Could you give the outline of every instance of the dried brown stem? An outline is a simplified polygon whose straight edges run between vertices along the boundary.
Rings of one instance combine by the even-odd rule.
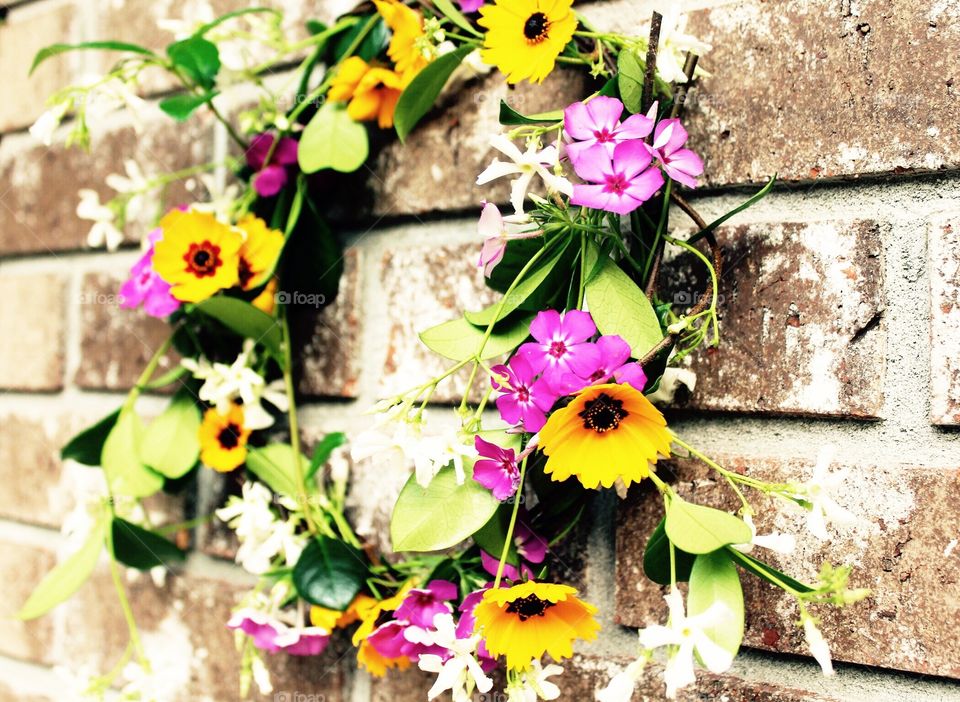
[[[680,117],[684,108],[687,95],[694,82],[694,75],[699,57],[695,54],[688,52],[685,57],[684,72],[686,76],[686,81],[677,87],[671,112],[671,117]]]
[[[662,19],[662,15],[654,10],[651,18],[651,22],[648,47],[646,57],[646,67],[643,87],[641,97],[641,111],[645,114],[651,105],[653,101],[656,67],[656,61],[659,42]]]

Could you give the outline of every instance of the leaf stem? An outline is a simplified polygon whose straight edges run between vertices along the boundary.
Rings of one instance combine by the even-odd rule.
[[[503,550],[499,561],[494,583],[494,589],[499,588],[509,553],[517,520],[520,505],[525,483],[525,475],[527,463],[526,456],[521,463],[520,470],[518,487],[514,496],[514,502],[510,520],[505,538]]]

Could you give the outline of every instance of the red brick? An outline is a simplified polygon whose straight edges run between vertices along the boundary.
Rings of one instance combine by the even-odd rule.
[[[50,550],[4,539],[0,544],[0,600],[3,604],[0,614],[0,654],[19,659],[51,664],[55,659],[52,645],[54,633],[53,623],[49,617],[23,622],[16,620],[13,616],[27,599],[35,586],[56,563],[55,554]]]
[[[881,319],[884,306],[882,244],[878,224],[868,221],[829,221],[821,222],[746,225],[721,229],[717,235],[724,248],[724,268],[720,291],[721,338],[719,347],[699,350],[690,365],[697,374],[697,386],[687,404],[697,409],[788,414],[878,417],[883,403],[886,331]],[[682,303],[700,294],[705,287],[701,279],[691,279],[674,269],[667,298]]]
[[[0,297],[3,301],[0,311],[0,328],[3,332],[0,342],[0,388],[38,391],[59,390],[63,385],[65,317],[65,281],[61,275],[50,273],[0,276]]]
[[[960,337],[960,217],[949,218],[941,218],[931,224],[928,241],[928,247],[931,293],[931,345],[930,366],[931,400],[930,416],[933,424],[960,426],[960,355],[957,350]]]
[[[758,512],[758,532],[778,531],[798,534],[798,549],[788,558],[760,550],[753,554],[794,576],[814,583],[822,562],[853,565],[850,587],[869,587],[874,594],[864,602],[839,610],[824,606],[815,608],[836,660],[943,676],[960,677],[960,646],[953,635],[957,583],[960,573],[951,544],[960,532],[960,513],[955,509],[960,496],[960,471],[892,464],[882,465],[850,464],[851,477],[836,499],[858,517],[858,523],[835,530],[832,542],[822,543],[805,533],[803,511],[748,494]],[[651,490],[634,490],[621,509],[617,538],[617,614],[621,623],[639,628],[662,618],[666,612],[659,587],[644,578],[641,559],[648,537],[662,515],[662,502]],[[742,577],[748,614],[745,645],[808,656],[801,631],[794,625],[799,615],[791,598],[749,574]],[[677,490],[684,498],[732,510],[738,504],[724,484],[690,461],[679,461]],[[811,470],[805,461],[744,457],[725,459],[727,468],[773,482],[808,479]]]
[[[60,448],[72,433],[71,422],[61,414],[46,418],[42,421],[7,413],[0,420],[0,481],[6,487],[0,495],[0,517],[52,527],[59,527],[64,513],[72,507],[73,499],[63,488],[62,466],[59,457]]]

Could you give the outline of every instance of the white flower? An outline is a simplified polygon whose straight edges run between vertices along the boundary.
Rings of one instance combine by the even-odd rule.
[[[678,590],[672,590],[665,598],[668,604],[670,615],[668,626],[652,625],[639,632],[640,644],[648,650],[665,646],[677,647],[670,655],[664,671],[667,698],[674,699],[677,690],[695,682],[694,663],[694,651],[712,673],[722,673],[729,668],[733,660],[733,655],[711,640],[705,632],[706,628],[727,624],[734,627],[730,610],[718,602],[702,613],[693,617],[686,617],[682,595]]]
[[[280,521],[271,507],[273,496],[269,489],[257,482],[245,482],[242,488],[242,497],[231,497],[224,508],[216,510],[216,515],[235,530],[241,543],[235,559],[246,571],[255,574],[262,574],[270,570],[276,557],[282,556],[287,566],[294,566],[305,545],[305,538],[295,532],[296,524],[292,521]]]
[[[622,671],[615,675],[604,689],[597,692],[596,696],[597,702],[631,702],[636,683],[642,673],[646,663],[646,659],[642,658],[632,662]]]
[[[212,21],[216,18],[216,14],[211,4],[206,0],[198,0],[198,2],[190,3],[183,9],[183,16],[179,18],[161,18],[156,21],[157,28],[172,33],[176,40],[184,39],[192,35],[199,27]]]
[[[76,211],[78,218],[95,222],[87,236],[87,243],[90,247],[97,248],[105,245],[108,251],[115,251],[123,241],[123,233],[113,224],[116,216],[113,210],[107,206],[100,203],[99,195],[96,191],[89,189],[82,189],[78,192],[80,199]]]
[[[840,525],[851,524],[857,520],[853,515],[834,500],[832,495],[838,490],[845,480],[848,470],[844,468],[830,474],[829,469],[837,449],[836,445],[828,444],[821,449],[811,479],[799,487],[798,493],[811,504],[807,516],[807,529],[820,540],[829,540],[830,536],[826,528],[826,522],[830,521]]]
[[[814,619],[809,616],[803,616],[803,628],[806,641],[810,649],[811,653],[820,665],[824,676],[832,676],[834,673],[829,646],[819,629],[816,626]]]
[[[518,215],[523,215],[523,203],[528,189],[534,176],[539,176],[544,182],[550,192],[558,192],[570,196],[573,191],[573,186],[568,180],[553,173],[550,169],[557,165],[559,156],[558,147],[551,145],[538,152],[535,143],[529,143],[525,152],[521,152],[515,144],[504,135],[496,135],[490,139],[490,145],[508,157],[510,161],[493,160],[489,166],[478,176],[476,183],[482,185],[501,177],[512,175],[518,175],[511,185],[511,203]]]
[[[49,109],[43,112],[33,125],[30,127],[29,132],[36,140],[48,147],[52,145],[53,134],[62,121],[68,110],[71,103],[68,99],[58,103]]]
[[[126,159],[123,164],[127,175],[122,175],[115,173],[108,174],[105,179],[107,185],[122,195],[128,195],[125,208],[125,214],[128,219],[134,219],[138,217],[143,208],[146,194],[152,189],[149,181],[145,176],[138,163],[132,159]]]
[[[795,548],[796,540],[792,534],[774,533],[763,535],[758,535],[751,514],[745,514],[742,519],[749,527],[753,536],[749,543],[733,545],[734,548],[744,553],[750,553],[755,546],[766,548],[778,553],[785,554],[791,554]]]
[[[98,123],[109,113],[121,108],[125,108],[130,116],[133,127],[138,134],[142,133],[150,111],[148,103],[135,92],[129,83],[118,77],[114,77],[92,88],[88,93],[85,110],[85,117],[88,122]],[[101,80],[97,76],[96,81]]]
[[[665,82],[686,82],[686,76],[683,70],[685,55],[688,52],[701,56],[712,49],[712,45],[684,32],[687,21],[686,15],[682,14],[676,3],[665,3],[659,10],[662,16],[657,55],[657,72]],[[698,67],[696,74],[706,76],[710,75]]]
[[[428,700],[432,700],[447,690],[451,691],[453,702],[469,702],[474,688],[485,694],[492,688],[493,682],[484,672],[475,655],[480,639],[479,635],[458,639],[456,635],[456,626],[450,613],[441,613],[434,617],[433,624],[436,631],[430,632],[421,630],[420,639],[428,645],[437,645],[446,649],[450,657],[445,662],[442,656],[431,654],[422,654],[419,659],[419,669],[429,672],[437,673],[437,679],[428,692]]]
[[[251,656],[251,672],[253,680],[262,696],[270,695],[274,690],[271,680],[269,671],[257,649],[254,646],[253,650],[258,652]]]
[[[544,668],[539,660],[535,659],[531,661],[530,667],[520,673],[514,682],[510,683],[507,690],[508,694],[508,702],[535,702],[539,699],[548,700],[554,700],[560,697],[561,689],[547,678],[560,674],[564,671],[560,665],[551,664]]]
[[[646,396],[653,404],[669,404],[673,402],[678,390],[682,387],[690,394],[695,390],[697,379],[696,373],[688,369],[669,367],[664,371],[656,391]]]
[[[231,214],[236,207],[240,193],[239,184],[233,183],[225,187],[215,175],[210,173],[204,173],[196,177],[209,194],[209,202],[196,202],[191,205],[191,209],[212,214],[221,221],[228,222]],[[193,191],[196,187],[196,181],[191,179],[186,182],[187,189]]]

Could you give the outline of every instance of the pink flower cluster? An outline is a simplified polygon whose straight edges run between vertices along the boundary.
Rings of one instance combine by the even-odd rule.
[[[262,197],[272,197],[279,193],[289,180],[289,170],[298,163],[298,143],[295,139],[288,137],[282,137],[271,155],[275,137],[270,133],[260,133],[253,138],[246,153],[248,165],[256,171],[251,182],[258,195]],[[267,160],[269,155],[269,164]]]
[[[227,624],[228,628],[242,631],[252,638],[254,645],[259,649],[272,653],[282,651],[290,655],[303,656],[320,655],[329,644],[330,632],[318,627],[291,627],[261,611],[253,609],[243,609],[235,612]]]
[[[142,305],[147,314],[154,317],[163,318],[180,308],[181,304],[170,292],[171,285],[163,280],[154,270],[152,266],[155,245],[163,237],[162,229],[156,228],[148,236],[149,248],[130,270],[130,278],[121,285],[119,293],[121,298],[120,307],[132,309]]]
[[[564,126],[567,137],[571,140],[566,146],[566,151],[576,174],[586,183],[574,185],[571,203],[624,215],[636,209],[655,194],[665,184],[663,174],[690,187],[696,187],[695,178],[703,172],[703,163],[692,150],[684,148],[688,136],[679,119],[673,118],[656,122],[657,104],[645,115],[633,115],[620,122],[625,107],[619,99],[599,95],[588,102],[577,102],[567,107],[564,113]],[[652,145],[645,141],[652,131],[654,136]]]
[[[538,535],[527,525],[528,517],[526,511],[521,509],[514,535],[514,546],[520,561],[520,568],[510,563],[505,563],[503,572],[503,576],[510,581],[520,581],[522,577],[528,579],[535,579],[535,574],[531,566],[540,564],[545,560],[548,550],[548,542]],[[481,549],[481,564],[485,571],[492,576],[496,576],[499,564],[500,554],[492,555]]]

